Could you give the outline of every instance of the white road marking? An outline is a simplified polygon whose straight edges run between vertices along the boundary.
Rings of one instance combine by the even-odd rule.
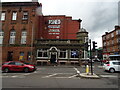
[[[17,76],[10,76],[14,78],[17,77],[19,76]]]
[[[22,74],[25,75],[30,75],[32,73],[28,73],[26,74]]]
[[[99,75],[102,77],[117,77],[119,76],[111,75]]]
[[[43,78],[47,78],[57,75],[57,73],[54,74],[42,77]]]
[[[67,78],[72,78],[77,76],[78,75],[74,75]]]
[[[80,71],[76,68],[74,66],[75,71],[76,69],[77,74],[80,74]]]

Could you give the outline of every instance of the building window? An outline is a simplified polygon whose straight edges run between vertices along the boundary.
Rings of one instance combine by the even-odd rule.
[[[114,40],[112,40],[112,46],[114,44]]]
[[[120,30],[116,30],[116,35],[120,34]]]
[[[106,42],[104,42],[103,45],[106,46]]]
[[[114,37],[114,33],[111,33],[111,37]]]
[[[21,38],[21,44],[26,44],[26,42],[27,32],[26,31],[22,31]]]
[[[17,12],[15,10],[12,14],[12,20],[16,20],[17,18]]]
[[[70,53],[70,58],[79,58],[79,51],[77,50],[71,50]]]
[[[28,20],[28,12],[26,11],[23,12],[23,16],[22,20]]]
[[[0,32],[0,44],[3,44],[4,33],[1,29]]]
[[[67,50],[60,50],[60,54],[59,58],[67,58]]]
[[[1,21],[4,21],[5,19],[5,14],[7,13],[3,12],[1,14]]]
[[[117,43],[120,43],[120,38],[118,38],[117,41]]]
[[[11,44],[15,44],[15,38],[16,34],[15,30],[14,30],[10,32],[10,39],[9,43]]]
[[[24,52],[20,52],[19,60],[21,61],[24,60]]]
[[[48,58],[47,51],[47,49],[40,49],[42,50],[37,50],[37,57],[40,58]]]
[[[28,61],[32,59],[31,58],[32,52],[28,52],[27,55],[27,59]]]
[[[109,39],[109,33],[107,36],[107,39]]]

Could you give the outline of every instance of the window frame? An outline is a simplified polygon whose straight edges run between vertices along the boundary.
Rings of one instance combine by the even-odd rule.
[[[4,31],[2,30],[0,30],[0,44],[3,44],[4,35]]]
[[[15,21],[17,20],[17,11],[13,11],[12,14],[12,20]]]
[[[5,21],[6,19],[6,12],[4,10],[1,14],[1,21]]]
[[[16,35],[16,31],[15,30],[11,30],[10,33],[9,44],[15,44]]]
[[[25,30],[21,32],[21,44],[26,44],[27,38],[27,31]]]

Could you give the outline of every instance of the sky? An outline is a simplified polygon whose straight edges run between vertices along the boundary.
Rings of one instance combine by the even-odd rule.
[[[91,41],[96,41],[98,47],[102,47],[102,35],[106,34],[105,33],[105,32],[109,32],[113,30],[115,25],[118,25],[118,3],[120,0],[38,0],[39,3],[42,3],[42,9],[43,15],[61,15],[72,16],[72,19],[82,19],[81,28],[85,28],[89,33],[89,39],[91,39]],[[31,0],[10,0],[9,2],[22,2],[26,1],[28,2]],[[1,0],[1,2],[7,2],[9,1],[7,0]]]

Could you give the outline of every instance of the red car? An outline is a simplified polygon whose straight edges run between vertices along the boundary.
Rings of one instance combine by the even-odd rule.
[[[2,71],[8,73],[6,72],[13,71],[23,71],[27,73],[27,72],[31,71],[35,71],[36,69],[35,65],[27,64],[17,61],[9,61],[2,64]]]
[[[103,62],[104,63],[105,63],[109,61],[110,60],[106,59],[101,61]]]

